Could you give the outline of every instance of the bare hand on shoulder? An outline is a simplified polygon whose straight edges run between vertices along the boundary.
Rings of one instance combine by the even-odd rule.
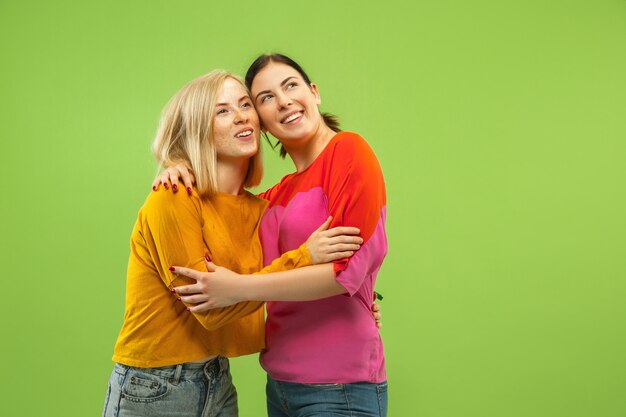
[[[170,183],[173,192],[177,192],[179,187],[179,181],[181,179],[189,196],[192,192],[192,188],[195,183],[195,178],[191,169],[182,163],[178,163],[169,167],[168,167],[156,177],[152,184],[153,191],[157,191],[161,183],[166,191],[169,189]]]

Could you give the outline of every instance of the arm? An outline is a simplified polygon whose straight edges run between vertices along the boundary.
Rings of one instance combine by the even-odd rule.
[[[250,275],[239,275],[225,268],[218,267],[208,261],[206,273],[187,268],[175,267],[176,273],[189,277],[197,281],[196,285],[174,288],[185,302],[190,303],[203,302],[199,306],[190,307],[192,311],[202,311],[248,300],[297,301],[306,301],[324,298],[345,293],[345,288],[336,281],[333,265],[331,263],[300,268],[290,271],[262,274],[263,271]],[[376,304],[374,299],[371,309],[377,328],[382,328],[380,306]]]
[[[208,272],[202,272],[189,268],[175,267],[175,273],[197,280],[197,284],[175,288],[176,293],[180,295],[181,300],[187,303],[202,303],[191,308],[191,311],[204,311],[247,301],[257,300],[274,301],[308,301],[332,296],[345,293],[345,289],[336,281],[332,263],[304,267],[288,271],[241,275],[208,262],[207,267]]]
[[[230,305],[244,301],[262,300],[285,301],[302,301],[323,298],[343,293],[345,289],[336,282],[332,264],[326,263],[352,255],[360,246],[362,239],[357,236],[350,236],[359,233],[359,229],[348,227],[339,227],[327,230],[333,218],[329,217],[298,249],[287,252],[257,273],[248,275],[240,275],[234,272],[207,262],[207,272],[197,271],[190,268],[174,267],[174,273],[197,280],[196,284],[174,288],[182,301],[199,305],[190,308],[195,312]],[[305,267],[311,263],[324,264],[313,267]]]
[[[307,301],[325,298],[345,293],[345,288],[336,281],[333,263],[316,265],[289,271],[270,273],[259,275],[246,275],[242,276],[240,288],[242,300],[250,301],[254,300],[277,301]]]
[[[334,217],[333,226],[348,224],[359,228],[364,242],[359,250],[353,257],[335,261],[334,269],[337,274],[337,281],[342,284],[351,297],[358,291],[365,297],[373,297],[375,278],[387,252],[387,241],[385,229],[386,205],[386,192],[381,167],[373,151],[364,139],[357,135],[346,132],[346,137],[337,143],[333,156],[333,167],[327,181],[329,213]]]
[[[195,193],[190,198],[181,194],[160,191],[151,193],[142,210],[140,217],[143,237],[157,273],[166,286],[170,289],[177,285],[183,285],[192,282],[186,278],[177,276],[169,270],[170,265],[180,264],[193,268],[204,268],[204,257],[207,252],[202,235],[202,215],[199,195]],[[260,308],[262,303],[245,303],[222,309],[218,309],[202,313],[193,312],[196,319],[208,330],[213,330],[248,314]],[[203,219],[209,221],[212,219]]]

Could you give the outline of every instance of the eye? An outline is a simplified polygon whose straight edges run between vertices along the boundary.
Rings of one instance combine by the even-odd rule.
[[[286,88],[289,89],[290,89],[298,85],[297,83],[292,81],[287,84],[286,83]]]
[[[221,108],[217,110],[216,114],[218,115],[223,114],[228,112],[228,110],[224,108]]]
[[[266,95],[261,97],[261,101],[262,103],[267,101],[273,97],[272,95],[268,94]]]
[[[246,102],[243,103],[241,107],[243,108],[247,108],[251,107],[251,103],[246,101]]]

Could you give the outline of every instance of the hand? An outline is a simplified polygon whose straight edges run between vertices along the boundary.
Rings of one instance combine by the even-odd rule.
[[[156,177],[152,184],[153,191],[157,190],[161,183],[166,191],[169,189],[169,183],[171,183],[172,189],[173,192],[177,192],[179,184],[178,179],[182,179],[189,196],[192,194],[192,188],[195,183],[195,178],[190,168],[180,162],[167,168],[160,174]]]
[[[374,302],[371,308],[373,317],[376,323],[376,326],[379,330],[382,326],[382,322],[381,320],[382,318],[382,313],[380,312],[381,308],[379,303]]]
[[[241,296],[241,285],[243,281],[240,275],[226,268],[216,266],[213,262],[206,261],[207,269],[208,272],[202,272],[187,268],[179,267],[175,266],[170,268],[174,273],[188,277],[196,280],[196,284],[176,287],[171,290],[179,296],[179,300],[187,304],[196,304],[187,308],[193,313],[202,312],[215,308],[226,307],[245,300]]]
[[[356,235],[361,232],[358,228],[350,227],[337,227],[327,230],[333,218],[330,217],[316,230],[312,233],[305,243],[311,255],[313,264],[327,263],[336,260],[346,258],[351,256],[359,249],[363,239]]]

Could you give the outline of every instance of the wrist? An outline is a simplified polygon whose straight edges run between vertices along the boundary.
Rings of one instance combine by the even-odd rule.
[[[258,301],[254,298],[256,294],[254,286],[255,275],[247,274],[242,274],[237,278],[240,283],[240,296],[242,299],[242,301]]]

